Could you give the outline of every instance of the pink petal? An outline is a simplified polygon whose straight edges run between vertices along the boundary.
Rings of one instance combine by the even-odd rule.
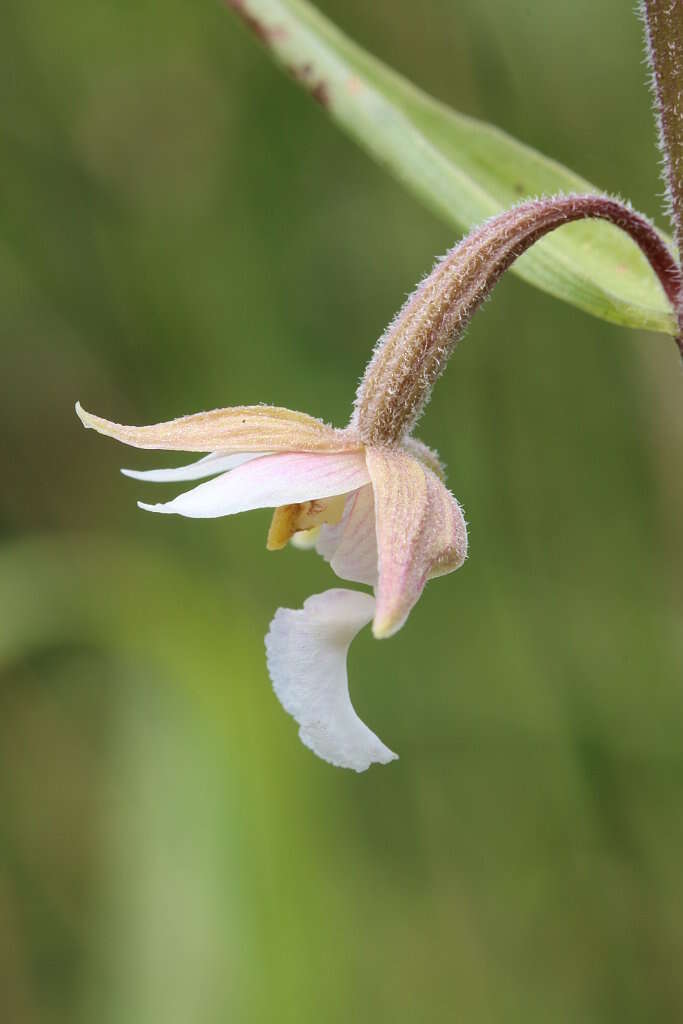
[[[333,454],[303,453],[288,453],[269,455],[254,460],[180,495],[170,502],[151,505],[140,503],[140,507],[150,511],[178,514],[189,517],[209,518],[233,514],[257,508],[273,507],[346,493],[368,483],[369,477],[363,454],[358,451]]]
[[[315,548],[330,564],[332,569],[341,579],[375,586],[378,578],[378,556],[376,534],[374,499],[371,485],[367,485],[348,497],[342,521],[334,526],[323,526]]]
[[[302,742],[321,758],[336,766],[364,772],[372,763],[387,763],[396,757],[358,717],[350,701],[346,664],[348,649],[357,632],[372,620],[376,602],[370,595],[341,589],[335,589],[306,599],[302,610],[278,609],[266,637],[268,667],[275,692],[285,709],[300,724],[299,734]]]
[[[374,635],[379,638],[391,636],[401,628],[429,578],[451,572],[464,562],[467,551],[467,532],[462,510],[455,499],[432,471],[407,453],[397,450],[368,448],[365,456],[374,489],[379,560],[379,582],[376,590],[377,606],[373,627]]]

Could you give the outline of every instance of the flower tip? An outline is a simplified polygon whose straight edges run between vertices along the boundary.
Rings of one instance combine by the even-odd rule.
[[[151,504],[138,501],[137,504],[138,508],[146,511],[159,512],[167,512],[172,511],[168,506],[163,503]]]
[[[372,628],[373,635],[375,639],[387,639],[391,637],[400,630],[404,623],[405,617],[398,620],[395,616],[385,615],[383,616],[376,616],[373,621]]]
[[[375,764],[384,766],[399,759],[399,755],[392,751],[382,743],[381,748],[377,750],[371,760],[366,763],[362,763],[357,765],[348,764],[340,764],[339,767],[347,767],[359,774],[364,773]],[[305,737],[302,741],[306,744]]]
[[[85,411],[81,405],[80,401],[76,401],[75,406],[75,410],[76,414],[86,429],[90,429],[91,425],[90,421],[90,414]]]
[[[84,409],[79,400],[75,404],[75,411],[83,426],[87,429],[93,429],[100,433],[105,434],[110,432],[106,429],[108,422],[93,414]]]

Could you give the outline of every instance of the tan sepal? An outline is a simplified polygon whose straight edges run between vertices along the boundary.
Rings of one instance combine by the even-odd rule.
[[[275,509],[268,534],[266,548],[271,551],[283,549],[296,533],[310,530],[323,524],[334,525],[340,521],[343,514],[346,495],[335,496],[335,497],[285,505]]]
[[[403,440],[402,445],[404,449],[414,456],[437,475],[441,481],[445,483],[446,479],[446,469],[437,452],[429,447],[421,441],[413,437],[408,437]]]
[[[314,418],[303,413],[282,408],[263,405],[225,408],[186,416],[169,421],[147,426],[128,426],[112,422],[87,412],[77,402],[76,411],[85,427],[137,448],[206,452],[221,451],[226,453],[255,451],[262,452],[296,451],[307,452],[340,452],[360,449],[361,445],[354,432],[335,429]]]
[[[467,552],[467,532],[462,510],[455,499],[436,475],[420,461],[401,449],[367,448],[366,459],[374,492],[375,504],[379,576],[376,592],[377,605],[373,626],[374,635],[378,638],[392,636],[401,627],[420,595],[428,579],[454,570],[463,563]]]

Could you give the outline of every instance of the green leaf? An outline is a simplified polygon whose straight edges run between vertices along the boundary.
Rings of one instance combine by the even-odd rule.
[[[460,229],[473,226],[529,196],[601,191],[578,175],[494,127],[461,114],[436,101],[352,42],[305,0],[227,0],[281,64],[361,146],[429,205],[439,216]],[[607,223],[586,221],[566,226],[543,239],[513,265],[513,270],[529,283],[596,316],[626,326],[676,334],[673,312],[659,283],[637,246],[617,228]]]

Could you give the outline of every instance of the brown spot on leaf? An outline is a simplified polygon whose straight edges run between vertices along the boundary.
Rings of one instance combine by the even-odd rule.
[[[321,80],[310,90],[313,97],[319,104],[325,108],[329,106],[329,91],[325,82]]]
[[[309,91],[312,96],[322,107],[329,107],[330,97],[329,88],[325,80],[316,78],[314,66],[309,62],[298,65],[289,65],[288,69],[293,78]]]
[[[283,39],[286,35],[286,30],[282,27],[269,27],[256,17],[248,8],[245,0],[226,0],[227,6],[233,9],[242,19],[246,25],[264,45],[269,46],[275,41]]]

